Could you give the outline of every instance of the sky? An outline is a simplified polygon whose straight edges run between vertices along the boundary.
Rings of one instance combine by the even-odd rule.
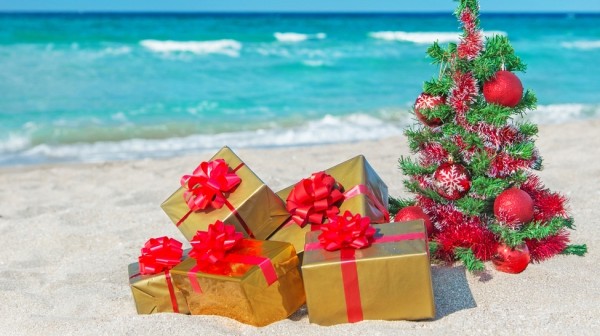
[[[450,11],[456,6],[452,0],[51,0],[0,0],[0,11],[160,11],[231,12],[341,12],[441,12]],[[480,0],[482,12],[600,12],[600,0]]]

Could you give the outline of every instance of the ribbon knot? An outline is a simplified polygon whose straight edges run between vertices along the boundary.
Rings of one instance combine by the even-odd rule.
[[[287,209],[292,216],[292,220],[302,227],[308,224],[313,224],[317,225],[322,224],[325,219],[337,215],[339,212],[338,204],[344,199],[343,188],[333,177],[323,172],[319,172],[313,174],[308,178],[302,180],[296,184],[290,193],[286,201],[286,205]]]
[[[201,163],[194,171],[191,175],[184,175],[181,179],[181,186],[187,189],[184,193],[184,198],[191,211],[196,211],[205,209],[209,207],[217,209],[222,208],[226,201],[226,199],[223,193],[231,190],[241,183],[241,179],[235,172],[231,171],[224,159],[216,159],[215,160]]]
[[[225,225],[222,221],[218,220],[214,224],[210,224],[207,231],[198,231],[197,233],[190,242],[192,246],[189,256],[196,259],[199,264],[211,265],[223,260],[229,251],[233,249],[243,238],[242,234],[235,231],[235,227],[231,225]]]
[[[318,238],[321,245],[325,250],[332,251],[349,248],[354,249],[360,249],[368,247],[372,244],[376,230],[370,224],[370,218],[361,216],[360,214],[354,215],[348,210],[343,215],[339,215],[329,218],[329,222],[321,226],[322,232]]]
[[[182,247],[182,243],[174,239],[166,237],[153,238],[149,239],[141,250],[141,254],[138,259],[139,259],[140,274],[146,275],[149,274],[155,274],[169,270],[179,263],[181,262],[183,252]]]

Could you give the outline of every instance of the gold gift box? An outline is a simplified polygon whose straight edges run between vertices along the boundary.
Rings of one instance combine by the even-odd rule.
[[[427,243],[425,239],[374,243],[368,248],[355,250],[355,258],[361,307],[364,320],[420,320],[434,318],[435,310]],[[327,326],[349,322],[341,264],[341,251],[329,251],[318,249],[305,250],[302,265],[302,271],[306,293],[309,318],[309,322]],[[376,225],[377,232],[376,236],[388,236],[422,232],[427,237],[422,220],[414,221]],[[319,232],[311,232],[307,234],[306,244],[318,243]]]
[[[226,194],[227,200],[237,211],[239,215],[244,221],[256,239],[265,239],[270,235],[290,217],[282,200],[252,172],[250,168],[244,164],[236,173],[243,181],[231,192]],[[219,220],[236,227],[236,231],[241,232],[247,237],[249,236],[242,224],[226,205],[219,209],[209,209],[192,212],[178,227],[189,242],[198,230],[206,231],[209,225]],[[162,203],[161,207],[175,225],[191,211],[184,199],[185,188],[181,187]],[[234,169],[244,162],[228,147],[224,147],[209,160],[224,159],[231,169]]]
[[[192,315],[218,315],[228,317],[250,325],[263,326],[287,318],[302,306],[305,302],[304,288],[298,267],[299,260],[292,245],[288,243],[242,239],[241,246],[233,249],[228,253],[257,256],[269,258],[274,267],[277,278],[275,282],[269,285],[260,267],[254,265],[236,262],[218,266],[216,272],[200,271],[195,275],[202,292],[195,291],[190,280],[190,272],[196,265],[196,259],[188,258],[171,270],[172,277],[176,286],[184,293]]]
[[[386,185],[371,166],[363,155],[359,155],[324,171],[334,177],[337,182],[343,186],[345,191],[347,191],[356,186],[361,184],[366,186],[377,200],[387,209],[388,203],[388,189]],[[386,222],[384,215],[366,195],[360,194],[344,201],[339,208],[341,214],[348,210],[355,214],[359,214],[369,217],[373,223],[382,223]],[[286,224],[272,235],[268,240],[291,242],[299,254],[304,251],[305,237],[307,232],[311,232],[311,225],[309,224],[302,228],[294,222],[290,225]],[[276,193],[285,201],[295,185],[293,185]]]
[[[149,314],[167,312],[177,312],[183,314],[189,314],[189,310],[183,293],[176,288],[171,279],[169,279],[174,298],[176,302],[177,311],[175,310],[167,279],[165,272],[158,273],[153,275],[141,275],[139,272],[139,263],[133,263],[128,266],[129,281],[138,314]]]

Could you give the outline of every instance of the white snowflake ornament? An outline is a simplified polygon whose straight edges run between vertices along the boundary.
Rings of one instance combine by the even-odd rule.
[[[447,162],[438,167],[433,176],[433,184],[438,194],[449,200],[456,200],[461,198],[469,192],[471,185],[471,179],[470,175],[465,167],[456,163]]]

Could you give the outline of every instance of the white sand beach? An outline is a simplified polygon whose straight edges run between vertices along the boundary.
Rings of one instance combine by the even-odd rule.
[[[571,236],[573,243],[587,243],[589,251],[586,257],[560,256],[540,264],[532,264],[520,275],[498,273],[487,263],[488,273],[477,275],[466,273],[463,267],[432,267],[437,313],[433,321],[368,321],[325,328],[309,324],[305,308],[288,319],[262,328],[251,327],[226,318],[211,316],[188,316],[173,314],[137,315],[128,284],[127,264],[135,261],[141,247],[148,238],[166,235],[184,240],[158,205],[177,188],[180,176],[192,170],[198,163],[211,157],[211,152],[175,158],[112,162],[101,164],[70,164],[3,168],[0,172],[0,330],[1,335],[365,335],[425,334],[496,335],[600,335],[600,278],[596,275],[600,262],[600,146],[599,119],[559,125],[541,126],[537,144],[543,158],[545,169],[539,174],[548,188],[568,195],[577,230]],[[403,177],[395,163],[399,156],[409,154],[404,136],[384,140],[324,146],[267,149],[240,149],[228,143],[250,167],[274,190],[287,186],[315,171],[322,170],[358,154],[364,154],[389,187],[391,196],[407,195],[402,186]]]

